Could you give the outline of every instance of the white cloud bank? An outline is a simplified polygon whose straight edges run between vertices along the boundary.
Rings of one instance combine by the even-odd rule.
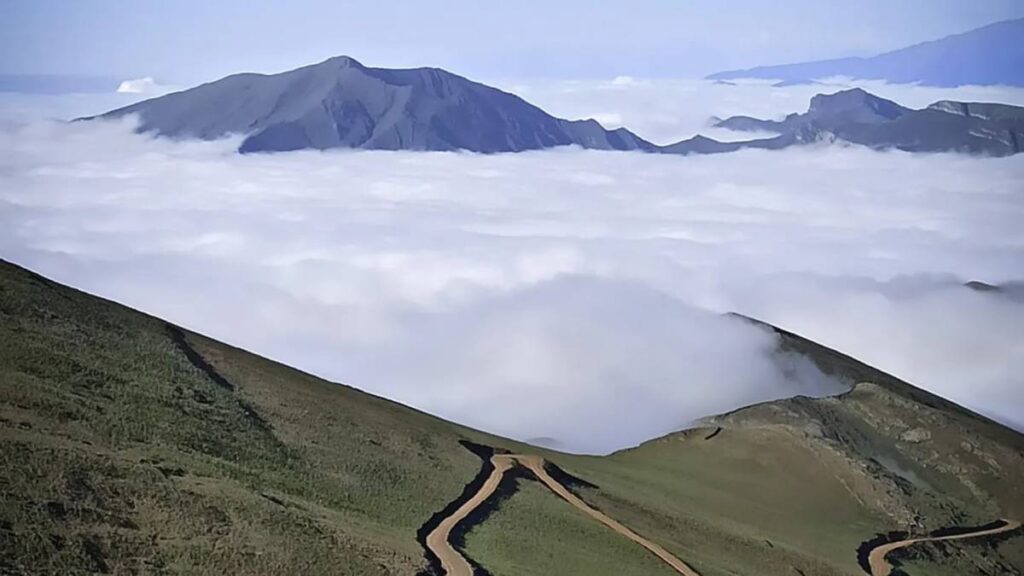
[[[998,159],[879,152],[838,146],[693,157],[560,150],[493,156],[447,153],[339,152],[241,156],[232,153],[237,142],[177,143],[135,135],[124,123],[37,123],[0,131],[0,255],[63,281],[292,364],[487,430],[521,438],[554,437],[570,449],[596,452],[620,448],[682,427],[696,418],[772,397],[835,391],[835,386],[804,362],[771,358],[773,336],[718,314],[736,310],[792,329],[982,412],[1020,425],[1024,407],[1024,304],[960,287],[962,280],[1005,281],[1024,277],[1024,156]]]

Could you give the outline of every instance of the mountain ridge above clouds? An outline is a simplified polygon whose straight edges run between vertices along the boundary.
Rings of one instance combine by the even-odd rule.
[[[941,86],[982,85],[1024,86],[1024,42],[1019,41],[1024,35],[1024,18],[999,22],[958,34],[865,58],[855,57],[777,65],[759,66],[747,69],[718,72],[707,77],[711,80],[764,79],[778,80],[783,85],[810,83],[818,79],[837,76],[866,80],[882,80],[892,83]]]
[[[567,120],[556,117],[514,95],[437,68],[395,69],[371,68],[344,56],[279,74],[237,74],[187,90],[153,98],[85,120],[139,116],[138,131],[174,138],[218,139],[229,135],[244,135],[239,151],[244,153],[345,148],[377,150],[466,151],[485,153],[516,152],[574,145],[586,149],[687,155],[729,152],[745,148],[778,149],[824,141],[844,141],[879,149],[893,148],[913,152],[953,151],[1001,156],[1020,152],[1024,136],[1024,108],[1001,104],[942,101],[915,111],[857,88],[813,97],[807,112],[772,121],[740,116],[721,121],[716,126],[741,131],[774,131],[781,136],[736,142],[721,142],[701,136],[659,147],[624,128],[608,130],[595,120]]]
[[[807,143],[842,141],[881,150],[894,149],[910,152],[959,152],[997,156],[1008,156],[1024,151],[1024,108],[1004,104],[939,101],[917,111],[856,88],[829,94],[819,94],[812,98],[807,112],[790,114],[782,120],[766,120],[745,116],[735,116],[715,122],[714,127],[740,131],[780,133],[775,137],[733,142],[718,142],[700,136],[666,147],[670,150],[682,153],[728,152],[747,148],[764,149],[779,149]]]
[[[141,102],[101,115],[109,119],[137,113],[141,118],[140,131],[152,131],[164,136],[212,139],[232,134],[246,134],[240,152],[261,152],[340,148],[447,151],[464,150],[487,153],[513,152],[569,145],[601,150],[653,150],[655,146],[624,129],[607,130],[594,120],[569,121],[552,116],[514,95],[437,68],[391,69],[366,67],[351,57],[341,56],[279,74],[237,74],[190,89]]]

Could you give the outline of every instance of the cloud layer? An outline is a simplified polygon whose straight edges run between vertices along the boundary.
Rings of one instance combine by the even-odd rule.
[[[232,153],[238,141],[177,143],[134,135],[128,123],[34,123],[0,130],[0,255],[87,290],[112,298],[252,350],[471,425],[520,438],[554,438],[568,449],[603,453],[683,427],[697,418],[773,397],[836,392],[839,386],[799,359],[773,357],[774,336],[720,315],[730,310],[756,316],[830,345],[947,397],[1017,425],[1024,408],[1024,304],[961,287],[970,278],[996,283],[1024,277],[1024,156],[998,159],[877,152],[841,145],[691,158],[567,149],[494,156],[450,153],[337,152],[242,156]]]

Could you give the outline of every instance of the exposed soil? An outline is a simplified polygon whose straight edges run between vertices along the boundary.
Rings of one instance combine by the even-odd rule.
[[[963,527],[952,527],[939,529],[926,536],[908,538],[906,534],[897,532],[880,535],[862,544],[858,551],[858,559],[863,569],[872,576],[890,576],[894,574],[894,566],[885,558],[891,553],[918,543],[984,538],[996,538],[1021,529],[1022,522],[1004,519],[983,526],[971,528]]]
[[[660,546],[644,538],[586,503],[573,492],[572,487],[593,485],[571,475],[541,458],[534,455],[492,454],[474,480],[468,484],[462,495],[424,525],[418,535],[426,548],[432,571],[451,576],[475,576],[485,572],[458,551],[454,543],[461,539],[468,526],[459,524],[469,519],[481,522],[496,505],[495,494],[506,497],[515,490],[515,478],[509,478],[527,471],[550,490],[583,513],[623,536],[642,546],[683,576],[700,576],[696,571]],[[481,446],[473,445],[479,456]]]
[[[506,471],[512,467],[513,462],[508,456],[496,455],[490,459],[491,465],[491,471],[477,491],[473,494],[451,514],[441,519],[436,528],[426,535],[426,546],[439,560],[443,574],[450,576],[474,576],[475,571],[473,566],[462,554],[457,551],[451,543],[451,535],[456,526],[475,509],[486,501],[497,489]]]
[[[491,459],[495,452],[493,448],[465,440],[460,440],[459,444],[481,459],[481,468],[473,479],[466,484],[462,492],[458,497],[447,504],[444,509],[432,515],[417,531],[417,540],[424,549],[428,566],[427,570],[421,572],[419,576],[440,576],[446,574],[440,558],[427,542],[428,536],[438,530],[443,520],[450,517],[480,491],[486,481],[492,474],[494,467]],[[485,571],[478,567],[474,567],[474,573],[478,576],[487,576]]]

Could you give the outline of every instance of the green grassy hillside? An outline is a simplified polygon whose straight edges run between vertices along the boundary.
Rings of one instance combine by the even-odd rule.
[[[824,368],[867,383],[840,398],[791,400],[760,405],[709,420],[706,428],[680,432],[607,457],[573,457],[486,435],[342,385],[330,383],[0,262],[0,574],[413,574],[428,567],[416,535],[420,526],[457,496],[480,469],[480,459],[459,445],[461,439],[544,456],[597,486],[576,489],[588,502],[679,556],[706,576],[783,574],[858,575],[856,546],[878,532],[983,523],[1001,516],[1024,516],[1022,436],[796,336],[782,334],[782,348],[807,354]],[[465,552],[495,576],[540,574],[601,575],[670,573],[642,551],[587,520],[534,481],[526,479],[465,537]],[[928,566],[1003,566],[1024,570],[1020,537],[992,546],[948,545],[949,554],[909,558],[905,569],[927,575]]]
[[[577,459],[561,464],[600,486],[600,490],[585,490],[586,498],[638,530],[662,539],[660,543],[710,574],[860,574],[855,549],[872,534],[899,530],[924,533],[944,526],[984,524],[1000,517],[1021,518],[1024,510],[1024,436],[1016,432],[829,349],[780,330],[780,352],[805,354],[825,371],[857,383],[850,392],[837,397],[816,399],[801,397],[761,404],[705,420],[706,428],[683,431],[604,458]],[[1023,572],[1024,538],[1013,538],[995,548],[956,544],[944,545],[979,570],[994,559]]]
[[[456,443],[460,437],[490,440],[485,436],[382,399],[325,381],[189,333],[187,343],[212,363],[231,388],[217,383],[187,359],[164,322],[63,287],[4,263],[0,271],[0,438],[2,444],[0,572],[54,574],[92,572],[146,572],[192,574],[261,573],[408,574],[423,566],[423,553],[414,537],[418,527],[457,494],[480,466],[479,460]]]

